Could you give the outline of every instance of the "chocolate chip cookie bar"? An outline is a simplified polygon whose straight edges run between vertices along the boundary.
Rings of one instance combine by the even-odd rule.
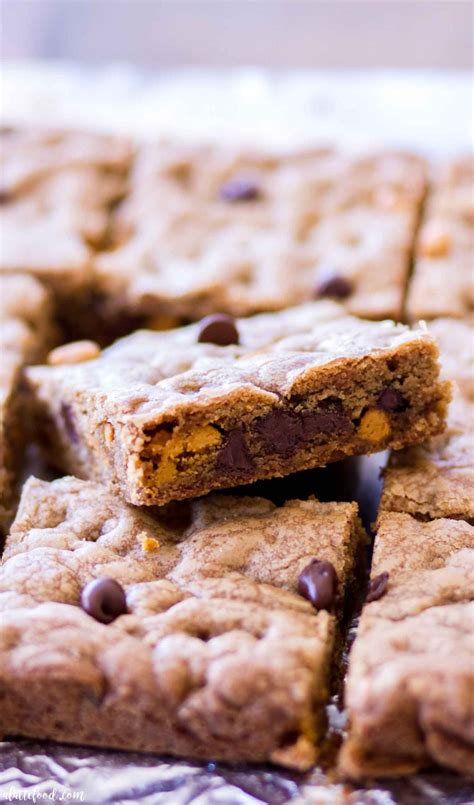
[[[388,322],[368,322],[345,316],[342,308],[330,303],[313,303],[278,313],[237,320],[218,314],[191,326],[165,332],[140,331],[118,342],[92,361],[30,369],[27,377],[50,459],[64,471],[113,486],[132,504],[161,505],[169,501],[194,497],[215,489],[234,486],[326,464],[349,455],[376,452],[387,447],[402,448],[443,430],[450,384],[438,382],[437,346],[424,328],[414,330]]]
[[[454,396],[449,410],[446,431],[421,445],[411,447],[391,455],[385,474],[382,507],[388,510],[406,512],[425,519],[440,517],[459,518],[474,522],[474,328],[469,322],[445,319],[439,319],[429,323],[429,330],[439,343],[442,363],[442,376],[452,378],[455,382]]]
[[[443,167],[435,178],[433,188],[428,200],[426,216],[418,240],[415,268],[408,295],[407,312],[411,320],[422,318],[429,319],[446,316],[462,318],[473,312],[474,306],[474,278],[473,274],[474,258],[474,163],[472,155],[451,162]]]
[[[435,763],[461,773],[474,769],[474,635],[472,627],[474,616],[474,528],[466,522],[444,519],[423,523],[406,514],[381,514],[376,540],[369,601],[364,607],[357,636],[350,655],[346,697],[350,722],[348,738],[342,750],[340,765],[344,774],[355,779],[365,776],[400,775],[410,774]]]
[[[125,192],[124,178],[133,154],[129,143],[118,138],[80,132],[12,130],[6,128],[0,135],[1,152],[0,167],[0,222],[2,234],[2,247],[0,255],[0,271],[30,273],[48,284],[60,300],[77,306],[81,295],[91,295],[91,261],[94,251],[106,243],[110,208]]]
[[[0,280],[0,483],[0,535],[4,530],[12,515],[15,501],[15,484],[17,472],[20,466],[26,437],[27,423],[25,413],[25,398],[20,385],[21,371],[25,364],[44,358],[48,349],[52,346],[55,334],[51,322],[51,304],[46,290],[32,277],[26,276],[4,275]]]
[[[400,318],[416,225],[425,188],[424,162],[412,155],[390,152],[355,158],[328,150],[316,150],[274,155],[215,146],[191,146],[164,143],[140,149],[131,177],[130,192],[114,216],[112,250],[95,260],[96,289],[108,318],[139,314],[150,328],[173,319],[193,320],[217,311],[239,316],[284,308],[320,297],[332,297],[343,301],[349,312],[369,318]]]
[[[67,742],[217,760],[269,761],[302,770],[314,764],[324,732],[324,706],[328,698],[337,617],[353,575],[357,556],[364,538],[355,504],[292,500],[279,508],[265,499],[215,496],[150,512],[131,507],[97,484],[66,477],[50,483],[32,478],[26,483],[16,519],[7,542],[0,572],[0,735],[56,739]]]

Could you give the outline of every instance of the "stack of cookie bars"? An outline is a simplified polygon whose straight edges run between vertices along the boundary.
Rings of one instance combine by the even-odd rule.
[[[136,146],[119,138],[80,133],[5,130],[2,134],[1,219],[1,528],[7,533],[0,572],[0,735],[23,736],[213,760],[271,762],[303,771],[317,763],[326,735],[325,708],[340,678],[347,625],[366,597],[349,660],[345,693],[349,729],[335,764],[342,778],[408,774],[436,763],[463,774],[474,764],[474,619],[473,320],[473,164],[468,158],[432,170],[417,156],[389,152],[356,158],[325,149],[280,155],[166,143]],[[387,449],[393,450],[387,464],[368,585],[364,559],[370,542],[354,502],[320,502],[315,495],[276,504],[240,486]],[[17,496],[26,442],[38,442],[52,467],[68,475],[49,482],[30,476]]]

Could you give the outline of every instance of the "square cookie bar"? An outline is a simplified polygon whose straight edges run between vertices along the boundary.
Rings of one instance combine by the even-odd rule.
[[[98,296],[102,298],[107,319],[140,315],[147,326],[161,328],[169,319],[190,320],[218,311],[240,316],[284,308],[325,295],[343,300],[349,312],[369,318],[400,318],[416,225],[425,188],[425,166],[419,158],[408,154],[387,152],[356,158],[326,150],[310,150],[280,155],[213,146],[161,143],[140,148],[131,177],[130,192],[114,216],[112,251],[99,255],[94,264]]]
[[[468,322],[446,319],[439,319],[429,323],[429,330],[436,339],[441,350],[442,376],[455,380],[454,397],[449,409],[446,432],[423,443],[392,454],[385,472],[382,509],[407,512],[423,518],[445,517],[466,519],[474,522],[474,327]]]
[[[50,483],[31,478],[25,485],[17,517],[8,538],[0,573],[0,734],[54,739],[59,741],[216,760],[269,761],[302,770],[314,764],[325,730],[324,706],[328,698],[336,628],[336,614],[341,609],[365,536],[358,519],[356,504],[292,500],[279,508],[265,499],[216,496],[147,512],[129,506],[97,484],[66,477]]]
[[[446,316],[461,318],[473,312],[474,304],[474,160],[471,155],[451,162],[439,170],[428,198],[425,218],[418,240],[415,268],[408,295],[407,312],[411,320],[422,318],[429,319]]]
[[[369,597],[373,600],[364,607],[357,636],[350,655],[346,699],[349,715],[349,734],[339,759],[343,774],[356,779],[364,776],[405,775],[436,763],[463,774],[474,768],[474,585],[474,528],[465,522],[443,519],[423,524],[409,515],[383,513],[380,518],[376,540]]]
[[[0,223],[2,235],[2,246],[0,254],[0,272],[27,272],[46,282],[61,301],[65,299],[77,306],[81,294],[91,293],[91,259],[95,249],[104,244],[107,237],[110,208],[125,192],[124,178],[133,154],[129,143],[118,138],[78,132],[4,129],[0,135],[1,154],[0,163]]]
[[[15,501],[15,484],[17,472],[21,463],[27,428],[25,412],[25,397],[20,385],[21,371],[25,364],[43,359],[53,343],[55,334],[53,329],[51,305],[47,291],[32,277],[19,275],[4,275],[0,281],[0,534],[4,530],[12,514]]]
[[[314,303],[284,311],[236,321],[224,316],[214,316],[184,328],[164,332],[140,331],[118,342],[93,360],[77,364],[32,368],[27,375],[51,461],[65,471],[114,486],[131,504],[152,505],[198,496],[211,491],[327,464],[348,455],[376,452],[387,447],[402,448],[443,430],[450,384],[438,382],[437,345],[423,328],[414,330],[388,322],[368,322],[345,316],[341,308],[330,303]]]

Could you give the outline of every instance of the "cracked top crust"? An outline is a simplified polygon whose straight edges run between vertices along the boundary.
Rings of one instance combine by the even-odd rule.
[[[20,193],[49,174],[71,169],[94,168],[124,171],[128,168],[132,155],[132,146],[127,140],[117,137],[77,131],[26,129],[8,129],[2,131],[0,135],[1,150],[0,161],[1,192],[15,195]]]
[[[75,132],[59,132],[13,131],[1,135],[2,157],[0,164],[0,177],[2,246],[0,261],[0,271],[28,271],[50,282],[60,296],[72,288],[82,290],[91,283],[90,264],[93,250],[102,243],[107,233],[110,205],[124,194],[124,176],[131,159],[131,147],[127,142],[118,138]]]
[[[357,159],[325,149],[276,155],[212,146],[191,146],[163,143],[139,149],[131,181],[130,193],[115,217],[115,249],[98,257],[95,267],[98,284],[107,296],[127,304],[130,310],[162,312],[195,318],[217,310],[242,315],[287,307],[313,298],[328,269],[349,280],[351,293],[345,301],[350,312],[370,318],[400,317],[402,296],[413,232],[425,184],[423,161],[412,155],[388,152]]]
[[[96,576],[111,575],[123,584],[148,582],[165,577],[187,590],[192,589],[195,579],[224,579],[227,575],[295,592],[298,575],[314,555],[315,549],[323,553],[322,558],[333,563],[342,582],[347,571],[347,550],[351,536],[351,522],[356,518],[356,504],[289,501],[282,508],[262,498],[240,498],[232,496],[215,496],[169,506],[149,512],[129,506],[97,484],[68,477],[49,483],[32,478],[26,484],[19,509],[4,550],[4,561],[21,556],[30,568],[37,550],[46,557],[65,560],[58,565],[60,573],[70,566],[76,577],[75,589],[59,591],[49,584],[47,572],[31,575],[32,603],[44,600],[60,600],[66,603],[78,603],[77,588]],[[310,611],[303,599],[288,597],[296,608]],[[154,551],[146,548],[146,538],[157,539],[161,546]],[[10,574],[4,566],[4,573],[11,593]]]
[[[0,572],[0,675],[11,695],[0,719],[1,730],[74,741],[207,757],[267,759],[304,769],[314,761],[314,714],[327,697],[327,674],[333,639],[334,615],[317,611],[296,592],[298,574],[314,556],[334,562],[343,589],[350,577],[358,538],[357,505],[293,501],[280,508],[261,498],[212,497],[147,513],[129,506],[96,484],[66,478],[50,483],[31,478],[25,486],[18,514],[8,539]],[[105,627],[78,607],[81,588],[92,579],[107,576],[115,578],[126,590],[128,612]],[[39,704],[30,706],[25,722],[20,714],[22,690],[38,684],[38,698],[49,703],[60,678],[69,685],[59,705],[61,726],[55,726],[57,711],[44,715]],[[74,700],[79,685],[82,710],[77,724],[68,720],[70,712],[77,717]],[[128,707],[130,732],[120,733],[120,712]],[[97,708],[90,723],[84,715],[93,700]]]
[[[422,342],[434,350],[434,342],[424,327],[413,329],[390,322],[368,322],[345,316],[342,307],[331,303],[310,303],[278,313],[238,320],[237,325],[240,336],[240,345],[223,347],[198,342],[199,324],[164,332],[140,331],[117,342],[96,360],[74,365],[34,368],[28,373],[34,384],[51,382],[71,393],[91,395],[99,401],[105,416],[114,417],[123,422],[131,418],[137,421],[173,411],[189,401],[198,406],[238,388],[254,387],[259,390],[263,400],[293,394],[311,369],[342,361],[349,363],[379,352]]]
[[[351,723],[348,741],[342,753],[341,768],[350,776],[409,773],[434,762],[462,772],[471,767],[474,759],[474,673],[472,660],[474,649],[472,626],[474,611],[474,528],[465,522],[443,519],[423,524],[408,515],[383,513],[379,519],[371,574],[372,578],[383,572],[389,572],[388,590],[381,599],[365,605],[350,660],[346,699]]]

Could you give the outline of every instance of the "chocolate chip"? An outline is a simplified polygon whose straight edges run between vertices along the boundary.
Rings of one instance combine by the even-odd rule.
[[[224,184],[220,190],[220,198],[224,201],[233,203],[239,202],[257,201],[261,196],[261,191],[257,184],[251,179],[243,177],[235,177]]]
[[[78,444],[79,438],[76,427],[75,423],[75,419],[72,408],[70,404],[62,401],[60,408],[66,431],[68,437],[73,444]]]
[[[385,593],[387,589],[389,577],[389,572],[382,572],[370,581],[368,592],[366,598],[367,603],[375,601],[381,598]]]
[[[314,559],[309,565],[304,568],[298,579],[298,593],[309,600],[316,609],[324,609],[330,611],[334,608],[336,598],[338,583],[337,575],[334,566],[328,561]]]
[[[81,607],[90,615],[98,621],[105,624],[109,623],[127,611],[125,592],[119,583],[113,579],[105,577],[93,580],[84,587],[81,593]]]
[[[383,410],[391,413],[404,411],[407,408],[408,404],[406,400],[398,390],[392,387],[386,387],[379,394],[377,402],[377,406]]]
[[[198,342],[203,343],[212,343],[221,346],[226,346],[239,343],[239,335],[235,321],[232,317],[226,314],[214,314],[204,318],[200,323]]]
[[[12,193],[6,189],[2,188],[0,188],[0,205],[4,205],[12,200]]]
[[[332,273],[324,272],[321,276],[316,289],[316,297],[327,297],[339,299],[345,299],[353,292],[353,286],[349,279],[336,273]]]
[[[336,413],[317,413],[306,414],[303,421],[305,438],[309,439],[317,433],[324,433],[339,432],[337,433],[349,432],[352,428],[352,423],[348,416]]]
[[[225,443],[218,454],[216,465],[218,469],[229,470],[239,470],[249,472],[254,469],[254,463],[246,445],[242,429],[235,429],[229,432]]]
[[[274,410],[269,413],[256,422],[255,429],[269,451],[283,455],[289,455],[295,452],[304,438],[303,422],[301,417],[293,413],[280,410]]]

